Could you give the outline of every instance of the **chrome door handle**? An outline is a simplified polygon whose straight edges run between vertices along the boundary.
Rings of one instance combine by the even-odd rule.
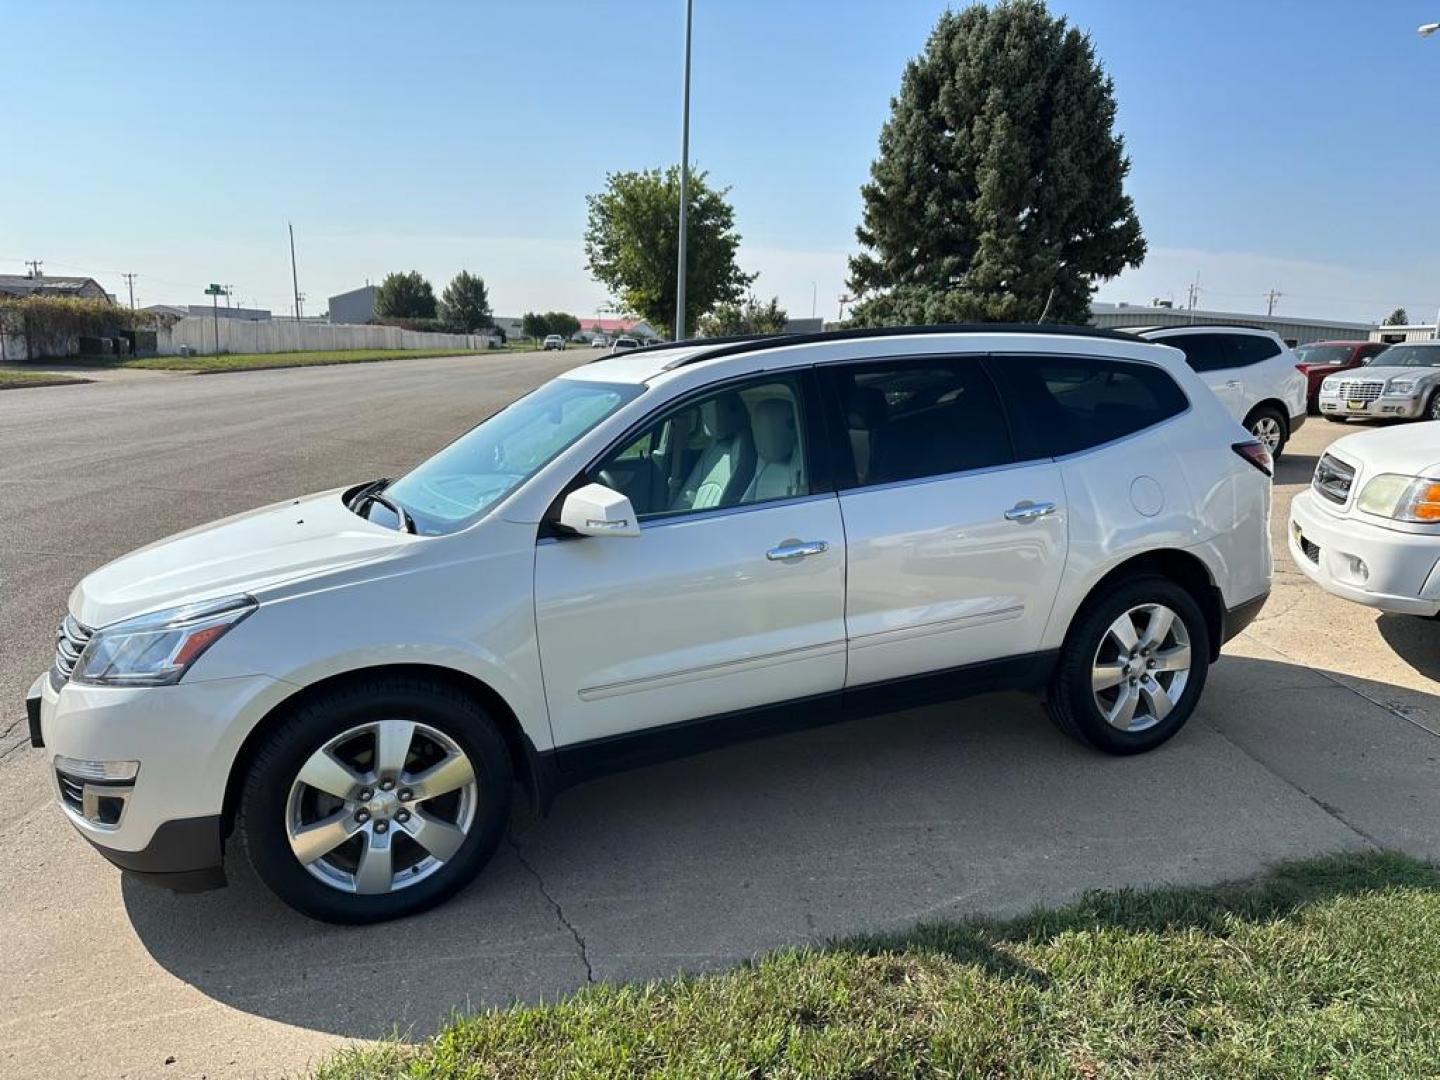
[[[1226,388],[1236,389],[1240,388],[1242,385],[1241,381],[1237,380],[1230,380],[1225,383]]]
[[[1033,521],[1052,514],[1056,511],[1055,503],[1043,502],[1038,503],[1026,501],[1022,501],[1004,513],[1005,520],[1023,523]]]
[[[778,546],[767,551],[766,558],[771,561],[794,561],[813,555],[823,554],[828,551],[829,545],[826,541],[784,541]]]

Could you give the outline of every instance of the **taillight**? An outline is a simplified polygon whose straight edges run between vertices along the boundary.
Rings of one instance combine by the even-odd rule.
[[[1272,455],[1266,446],[1258,441],[1251,440],[1232,444],[1232,448],[1235,452],[1268,477],[1274,477],[1274,464]]]
[[[1311,365],[1304,363],[1296,363],[1295,367],[1298,372],[1308,375]]]

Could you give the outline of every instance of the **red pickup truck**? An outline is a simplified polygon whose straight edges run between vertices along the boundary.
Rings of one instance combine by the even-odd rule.
[[[1298,362],[1295,367],[1307,378],[1307,410],[1311,415],[1319,413],[1318,396],[1321,383],[1329,375],[1368,364],[1376,356],[1389,347],[1386,343],[1369,341],[1320,341],[1299,346],[1294,349]]]

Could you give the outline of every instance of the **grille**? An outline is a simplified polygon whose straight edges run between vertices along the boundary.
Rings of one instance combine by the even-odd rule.
[[[1347,401],[1373,402],[1381,396],[1384,385],[1382,381],[1350,380],[1340,380],[1339,385],[1339,396]]]
[[[1299,543],[1302,550],[1306,557],[1313,563],[1318,564],[1320,549],[1317,545],[1302,535],[1299,538]]]
[[[1344,505],[1348,502],[1355,475],[1355,469],[1327,453],[1322,456],[1316,468],[1312,482],[1312,487],[1320,496],[1337,505]]]
[[[67,614],[57,630],[55,659],[50,674],[51,682],[54,689],[59,690],[70,678],[83,649],[93,635],[93,630],[85,626]]]

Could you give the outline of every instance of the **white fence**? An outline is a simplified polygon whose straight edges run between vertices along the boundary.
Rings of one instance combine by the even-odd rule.
[[[453,349],[457,352],[487,348],[491,339],[483,335],[412,331],[390,326],[368,325],[347,325],[286,321],[251,321],[190,316],[181,319],[168,330],[161,329],[157,336],[158,352],[163,355],[179,354],[182,346],[188,346],[194,353],[211,354],[217,351],[216,336],[218,322],[219,351],[231,353],[259,353],[369,349]]]

